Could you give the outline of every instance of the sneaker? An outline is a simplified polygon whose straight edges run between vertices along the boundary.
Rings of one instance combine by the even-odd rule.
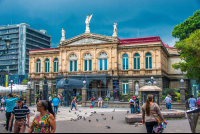
[[[7,130],[5,126],[5,130],[8,131],[8,128]]]

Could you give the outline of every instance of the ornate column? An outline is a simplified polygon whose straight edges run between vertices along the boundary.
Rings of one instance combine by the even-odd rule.
[[[87,93],[87,89],[88,88],[84,87],[82,89],[82,107],[86,107]]]

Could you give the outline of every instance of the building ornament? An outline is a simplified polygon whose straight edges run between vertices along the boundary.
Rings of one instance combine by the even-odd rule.
[[[85,22],[86,24],[86,28],[85,33],[90,33],[90,31],[89,24],[92,17],[92,14],[90,17],[89,14],[86,18]]]
[[[100,59],[104,59],[108,58],[108,55],[104,52],[100,54],[98,58]]]
[[[69,60],[77,60],[77,56],[75,54],[71,54],[73,55],[70,55]]]
[[[86,53],[88,54],[85,54],[83,58],[84,60],[88,59],[92,59],[92,55],[90,53]]]
[[[114,26],[114,29],[112,37],[117,37],[117,23],[114,23],[113,28]]]
[[[84,38],[86,39],[82,39],[78,41],[74,42],[68,45],[75,45],[88,44],[102,43],[106,43],[106,41],[99,40],[90,38]]]

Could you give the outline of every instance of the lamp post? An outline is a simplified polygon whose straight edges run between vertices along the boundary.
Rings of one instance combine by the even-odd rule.
[[[184,79],[181,79],[180,82],[180,95],[181,103],[185,103],[185,92],[184,81],[185,83]]]
[[[11,86],[11,95],[12,93],[12,86],[13,80],[10,80]]]
[[[31,81],[28,81],[28,87],[30,90],[31,86]]]
[[[150,85],[157,85],[158,84],[154,78],[155,77],[151,77],[151,80],[147,83]]]

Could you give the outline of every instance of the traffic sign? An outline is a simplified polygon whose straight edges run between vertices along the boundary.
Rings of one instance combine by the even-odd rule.
[[[193,87],[199,87],[199,85],[195,84],[194,83]]]

